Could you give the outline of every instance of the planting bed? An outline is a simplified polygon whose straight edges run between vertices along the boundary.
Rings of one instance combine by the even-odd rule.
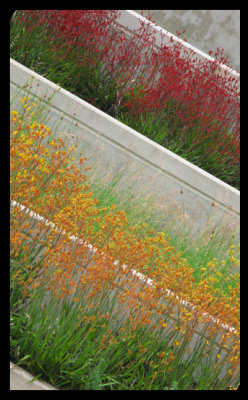
[[[228,60],[224,58],[220,49],[215,52],[216,59],[203,54],[185,42],[162,30],[149,21],[128,11],[108,10],[46,10],[40,11],[25,10],[18,12],[11,24],[11,57],[17,61],[61,86],[161,145],[239,190],[240,103],[239,92],[239,77],[229,66]],[[129,15],[130,26],[126,23]],[[36,46],[42,41],[42,46]]]
[[[126,215],[111,208],[105,214],[95,207],[96,203],[85,184],[85,177],[72,164],[69,168],[70,149],[61,152],[60,138],[46,139],[51,136],[51,131],[46,125],[30,121],[31,113],[30,106],[21,99],[25,115],[21,117],[17,111],[11,112],[11,199],[18,199],[26,204],[25,208],[13,200],[11,204],[11,299],[12,353],[24,359],[31,357],[29,351],[41,352],[40,357],[47,359],[41,367],[47,377],[47,370],[60,367],[63,357],[61,353],[57,361],[57,355],[50,359],[50,351],[54,351],[51,340],[61,341],[60,334],[55,331],[66,324],[84,338],[79,329],[85,329],[84,319],[94,321],[98,312],[105,318],[118,339],[124,324],[131,323],[132,330],[142,327],[150,335],[147,350],[158,340],[161,347],[169,350],[181,345],[178,355],[182,361],[178,368],[186,368],[184,364],[191,365],[191,379],[200,373],[200,379],[206,378],[205,368],[217,359],[218,377],[230,383],[230,375],[234,372],[228,367],[232,357],[237,367],[236,345],[238,333],[231,325],[238,326],[238,299],[236,289],[232,289],[230,277],[226,275],[228,287],[216,297],[215,285],[218,281],[212,274],[215,268],[215,261],[209,264],[209,276],[203,275],[207,268],[202,268],[201,282],[197,282],[192,275],[192,269],[180,255],[170,246],[165,234],[159,232],[154,238],[152,232],[142,239],[136,233],[137,227],[127,227]],[[40,350],[35,350],[34,343],[24,352],[18,338],[20,329],[24,330],[26,347],[29,340],[37,342]],[[83,345],[76,352],[76,358],[84,357]],[[52,384],[59,382],[53,373]],[[92,295],[95,300],[96,311],[91,301]],[[149,278],[139,272],[149,272]],[[236,372],[232,378],[236,384]],[[68,319],[74,316],[73,324]],[[68,345],[63,349],[68,354]],[[78,318],[82,319],[82,325],[78,323]],[[20,290],[22,286],[23,292],[20,299]],[[56,307],[51,314],[50,307]],[[102,351],[106,347],[103,341]],[[208,309],[214,316],[209,315]],[[109,355],[108,362],[112,363]],[[219,384],[213,381],[212,385]]]
[[[226,324],[222,323],[219,319],[201,311],[198,315],[202,323],[197,323],[196,328],[193,334],[187,344],[189,351],[184,356],[182,362],[188,362],[191,358],[195,348],[203,341],[207,339],[212,329],[217,332],[211,340],[212,343],[211,348],[212,360],[215,360],[217,353],[221,359],[226,359],[233,345],[237,340],[238,333],[236,329]],[[142,292],[146,293],[146,287],[157,287],[153,280],[134,269],[130,269],[127,265],[121,265],[117,259],[114,263],[116,270],[116,283],[107,295],[109,299],[113,299],[117,296],[121,296],[121,293],[127,291],[132,298],[135,293],[140,296]],[[172,330],[179,324],[183,314],[192,313],[194,316],[194,306],[187,301],[181,299],[170,290],[165,288],[161,290],[161,295],[154,309],[159,311],[162,303],[166,308],[171,303],[170,317],[166,324],[165,334],[159,332],[162,339],[166,335],[168,331]],[[32,222],[36,220],[42,223],[46,227],[51,227],[57,231],[60,235],[68,235],[53,223],[26,207],[13,201],[10,206],[20,208],[29,217]],[[109,307],[110,316],[113,320],[112,327],[118,332],[121,326],[129,317],[129,311],[123,311],[119,312],[116,306],[113,308]],[[74,236],[69,236],[70,241],[80,244],[87,249],[87,259],[90,260],[93,255],[99,252],[99,249]],[[219,379],[224,378],[231,364],[227,361],[222,364]],[[83,274],[75,269],[73,275],[79,284],[87,273],[87,268]],[[49,304],[50,298],[49,293],[46,293],[42,301],[44,307]],[[74,295],[73,294],[65,302],[73,307]],[[229,340],[223,345],[222,337],[228,333]],[[203,360],[200,368],[204,368],[204,363],[209,363],[209,360]],[[176,339],[183,340],[184,335],[182,334]],[[131,273],[121,274],[122,269]],[[131,287],[135,287],[135,292],[131,294]],[[141,306],[146,307],[146,301],[144,296],[144,302]],[[233,375],[233,382],[236,382],[237,376]],[[199,373],[200,366],[193,374]],[[173,345],[173,340],[167,344]],[[61,317],[60,310],[57,318]],[[154,317],[155,310],[151,322]]]
[[[201,266],[197,280],[186,259],[169,244],[170,238],[162,232],[144,231],[144,226],[130,225],[124,212],[115,210],[116,205],[99,209],[87,183],[85,156],[99,179],[106,178],[110,182],[117,177],[122,191],[131,190],[134,197],[154,195],[158,204],[165,206],[177,217],[182,216],[192,238],[207,229],[223,229],[234,237],[239,238],[239,191],[151,140],[114,118],[12,59],[10,59],[10,70],[11,120],[11,353],[14,359],[55,386],[64,389],[123,389],[170,389],[215,389],[236,387],[239,382],[239,286],[237,268],[239,260],[235,258],[234,245],[228,251],[229,256],[219,265],[215,258]],[[126,36],[136,34],[137,14],[123,9],[114,29],[124,29]],[[156,26],[156,47],[160,47],[160,31]],[[223,65],[223,75],[236,73]],[[38,109],[34,117],[30,105]],[[200,58],[206,56],[196,52]]]

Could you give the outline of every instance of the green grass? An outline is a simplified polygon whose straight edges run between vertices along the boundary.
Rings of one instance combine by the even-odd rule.
[[[39,288],[33,292],[28,300],[24,301],[16,280],[12,280],[17,268],[23,268],[16,262],[11,262],[10,321],[10,355],[11,361],[25,368],[37,378],[43,379],[57,388],[63,390],[180,390],[227,389],[228,382],[224,379],[220,382],[210,367],[205,367],[203,375],[195,376],[195,372],[200,363],[204,343],[202,339],[195,347],[193,360],[181,363],[180,351],[183,352],[183,347],[176,352],[173,347],[168,345],[168,338],[154,335],[152,331],[137,328],[133,337],[134,331],[126,325],[125,334],[118,330],[113,330],[115,341],[104,349],[101,344],[105,334],[111,340],[107,330],[114,325],[115,318],[110,322],[97,316],[98,312],[103,313],[110,310],[106,297],[102,298],[101,306],[97,306],[92,309],[87,308],[87,302],[83,296],[77,293],[80,297],[80,309],[72,303],[51,297],[45,301],[44,296],[44,288]],[[159,365],[159,353],[164,352],[168,357],[172,351],[175,355],[171,373]],[[95,316],[96,318],[87,324],[80,320],[86,313],[88,317]],[[146,349],[145,357],[140,350],[140,346]],[[209,355],[215,350],[211,347]],[[108,308],[104,308],[104,304],[108,304]]]

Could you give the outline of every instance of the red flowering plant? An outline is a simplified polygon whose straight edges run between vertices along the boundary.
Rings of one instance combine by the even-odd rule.
[[[163,44],[159,49],[156,45],[155,32],[152,25],[141,21],[139,27],[131,33],[118,25],[119,10],[25,10],[17,16],[12,28],[11,44],[13,57],[23,63],[86,100],[90,99],[93,104],[164,146],[235,187],[239,187],[240,105],[238,88],[239,78],[232,76],[220,65],[229,63],[218,48],[215,55],[215,61],[199,59],[193,50],[184,47],[180,41],[169,40],[161,34]],[[27,42],[32,43],[27,50],[17,37],[21,26],[27,36]],[[38,37],[42,34],[42,49]],[[156,132],[153,132],[154,121],[156,121]]]

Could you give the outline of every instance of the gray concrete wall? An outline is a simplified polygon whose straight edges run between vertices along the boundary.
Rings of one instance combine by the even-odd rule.
[[[28,93],[43,104],[52,96],[47,113],[47,123],[57,135],[73,132],[79,150],[83,147],[83,153],[90,158],[90,162],[96,170],[99,175],[111,178],[116,175],[122,173],[120,185],[123,190],[128,190],[131,186],[135,196],[141,193],[145,196],[155,194],[157,204],[163,205],[165,210],[178,216],[183,215],[194,234],[203,230],[207,225],[216,228],[223,224],[232,232],[239,232],[240,192],[232,187],[178,156],[82,100],[11,59],[10,72],[10,96],[12,103],[11,108],[20,106],[20,97]]]
[[[232,66],[236,71],[240,71],[240,10],[149,10],[152,16],[152,19],[161,27],[175,35],[179,32],[186,31],[183,36],[191,44],[206,53],[210,51],[216,52],[217,47],[224,48],[224,53],[229,59]],[[143,15],[148,16],[148,10],[143,10]],[[133,10],[140,14],[141,10]]]
[[[39,380],[35,380],[31,382],[35,377],[28,372],[22,368],[11,362],[10,363],[10,390],[57,390],[56,388],[49,384],[43,381]]]

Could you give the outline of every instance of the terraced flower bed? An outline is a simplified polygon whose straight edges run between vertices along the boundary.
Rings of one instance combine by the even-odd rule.
[[[228,74],[228,70],[223,71],[222,64],[228,64],[228,60],[224,59],[219,48],[215,54],[215,60],[202,60],[189,48],[184,48],[179,41],[168,44],[168,38],[161,35],[161,47],[153,46],[157,39],[152,26],[141,21],[139,27],[133,30],[131,36],[129,29],[119,29],[118,21],[120,15],[118,10],[19,10],[11,23],[11,57],[17,61],[44,76],[126,124],[151,139],[239,190],[239,132],[240,128],[239,77]]]
[[[239,274],[231,272],[230,266],[239,266],[234,247],[229,250],[229,261],[225,260],[219,267],[214,260],[208,265],[202,267],[201,276],[196,279],[193,269],[176,249],[171,246],[169,238],[164,233],[144,232],[144,226],[131,226],[124,212],[114,207],[101,208],[90,191],[86,175],[74,164],[72,148],[67,149],[61,138],[53,138],[49,127],[33,118],[31,99],[23,99],[23,114],[11,110],[11,199],[15,206],[11,208],[11,357],[13,361],[17,360],[31,372],[60,389],[140,389],[144,390],[169,389],[175,390],[210,389],[227,389],[230,385],[237,388],[239,381]],[[133,269],[152,279],[154,285],[147,285],[133,273]],[[44,220],[36,219],[37,213],[54,224],[44,224]],[[89,252],[89,244],[99,250]],[[189,301],[195,308],[188,309],[186,305]],[[80,161],[82,167],[86,160],[83,156]],[[175,294],[168,297],[168,289]],[[36,213],[31,215],[26,208]],[[19,202],[25,207],[17,207]],[[120,268],[124,263],[127,268]]]
[[[18,10],[11,22],[11,57],[23,65],[11,60],[10,183],[10,350],[11,360],[60,390],[224,390],[238,388],[240,348],[239,246],[236,234],[239,209],[239,145],[239,77],[232,79],[221,65],[227,62],[218,50],[215,55],[219,60],[200,61],[191,50],[185,52],[179,41],[167,43],[162,34],[159,48],[151,25],[142,21],[137,29],[126,29],[117,10]],[[137,197],[139,183],[152,191],[151,183],[155,183],[156,198],[149,207],[145,196]],[[174,215],[166,207],[169,198],[158,192],[159,187],[175,200]],[[200,217],[195,225],[188,223],[186,231],[181,219],[196,219],[197,212]],[[133,187],[129,194],[130,158],[132,161]],[[114,181],[108,163],[118,170]],[[200,224],[204,226],[201,238],[195,232]],[[121,188],[114,190],[123,174]],[[215,225],[209,224],[213,212]],[[99,109],[94,108],[79,98],[86,100]],[[51,82],[31,70],[47,77]]]

